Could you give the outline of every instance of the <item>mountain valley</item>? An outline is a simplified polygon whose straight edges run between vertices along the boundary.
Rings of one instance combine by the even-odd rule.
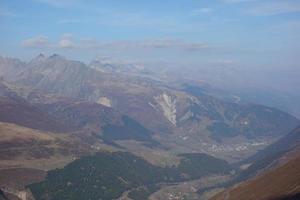
[[[156,199],[178,197],[192,199],[203,198],[207,199],[223,188],[253,176],[257,173],[256,164],[243,171],[236,166],[248,165],[243,159],[247,157],[254,163],[259,163],[260,154],[266,150],[256,153],[270,144],[283,137],[300,123],[297,118],[275,108],[251,103],[238,103],[219,98],[215,91],[209,87],[195,86],[177,85],[160,78],[151,73],[146,77],[137,73],[108,70],[100,70],[80,62],[68,60],[57,54],[48,57],[41,55],[28,62],[23,62],[17,59],[0,58],[0,113],[1,153],[0,168],[3,173],[7,171],[7,176],[0,178],[0,185],[6,195],[26,194],[26,198],[47,199],[82,199],[82,193],[89,191],[90,199],[114,199],[118,198],[131,199]],[[134,181],[129,175],[131,167],[136,169]],[[6,182],[10,177],[16,177],[17,185]],[[155,173],[146,180],[144,169]],[[116,175],[110,174],[113,169],[122,174]],[[78,179],[84,181],[86,185],[75,183]],[[202,189],[212,193],[208,195],[201,193]],[[270,159],[276,153],[270,150]],[[124,163],[128,163],[127,167],[119,169]],[[96,179],[105,176],[112,178]],[[65,187],[70,189],[63,190],[57,189]],[[104,166],[103,170],[95,166]],[[82,169],[89,169],[78,173]]]

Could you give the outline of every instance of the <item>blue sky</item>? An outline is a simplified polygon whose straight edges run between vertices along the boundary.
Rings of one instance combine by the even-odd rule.
[[[169,62],[199,65],[233,65],[251,67],[290,67],[294,68],[299,66],[300,59],[298,55],[300,51],[300,0],[147,0],[27,0],[0,0],[0,55],[15,57],[27,60],[42,52],[47,54],[58,53],[72,59],[88,61],[96,57],[107,57],[131,62]]]

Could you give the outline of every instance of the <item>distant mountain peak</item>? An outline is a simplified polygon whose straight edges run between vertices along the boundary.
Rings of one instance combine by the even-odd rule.
[[[35,58],[45,58],[45,55],[42,53],[41,53]]]
[[[42,61],[46,59],[45,55],[42,53],[39,54],[34,58],[31,60],[31,64],[33,62],[37,62]]]
[[[49,55],[49,59],[64,59],[64,57],[58,54],[55,53],[50,56]]]

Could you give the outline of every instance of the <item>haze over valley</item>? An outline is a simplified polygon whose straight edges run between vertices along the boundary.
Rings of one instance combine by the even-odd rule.
[[[300,3],[293,0],[265,0],[163,1],[139,1],[131,0],[119,1],[45,0],[7,1],[0,1],[0,200],[176,200],[291,200],[300,198],[300,132],[299,55],[299,25]]]

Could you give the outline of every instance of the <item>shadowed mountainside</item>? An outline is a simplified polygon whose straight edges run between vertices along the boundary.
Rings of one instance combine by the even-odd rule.
[[[129,153],[119,152],[114,153],[100,153],[94,156],[85,157],[74,162],[68,165],[63,169],[59,170],[50,171],[45,181],[28,186],[36,198],[41,200],[82,199],[99,199],[108,200],[115,199],[121,196],[125,191],[129,191],[129,196],[135,200],[139,200],[141,194],[134,190],[144,188],[146,195],[148,190],[157,190],[160,183],[169,183],[198,178],[209,174],[218,173],[229,173],[230,167],[226,162],[204,154],[197,154],[182,155],[184,161],[177,167],[163,168],[152,165],[144,160]],[[204,162],[206,166],[200,167]],[[199,170],[186,170],[195,168]],[[143,196],[142,200],[147,198],[147,196]]]
[[[0,121],[5,122],[14,123],[23,126],[35,129],[44,130],[44,131],[63,132],[68,131],[68,127],[65,126],[55,119],[51,117],[46,113],[29,103],[24,99],[8,88],[4,83],[0,82]]]

